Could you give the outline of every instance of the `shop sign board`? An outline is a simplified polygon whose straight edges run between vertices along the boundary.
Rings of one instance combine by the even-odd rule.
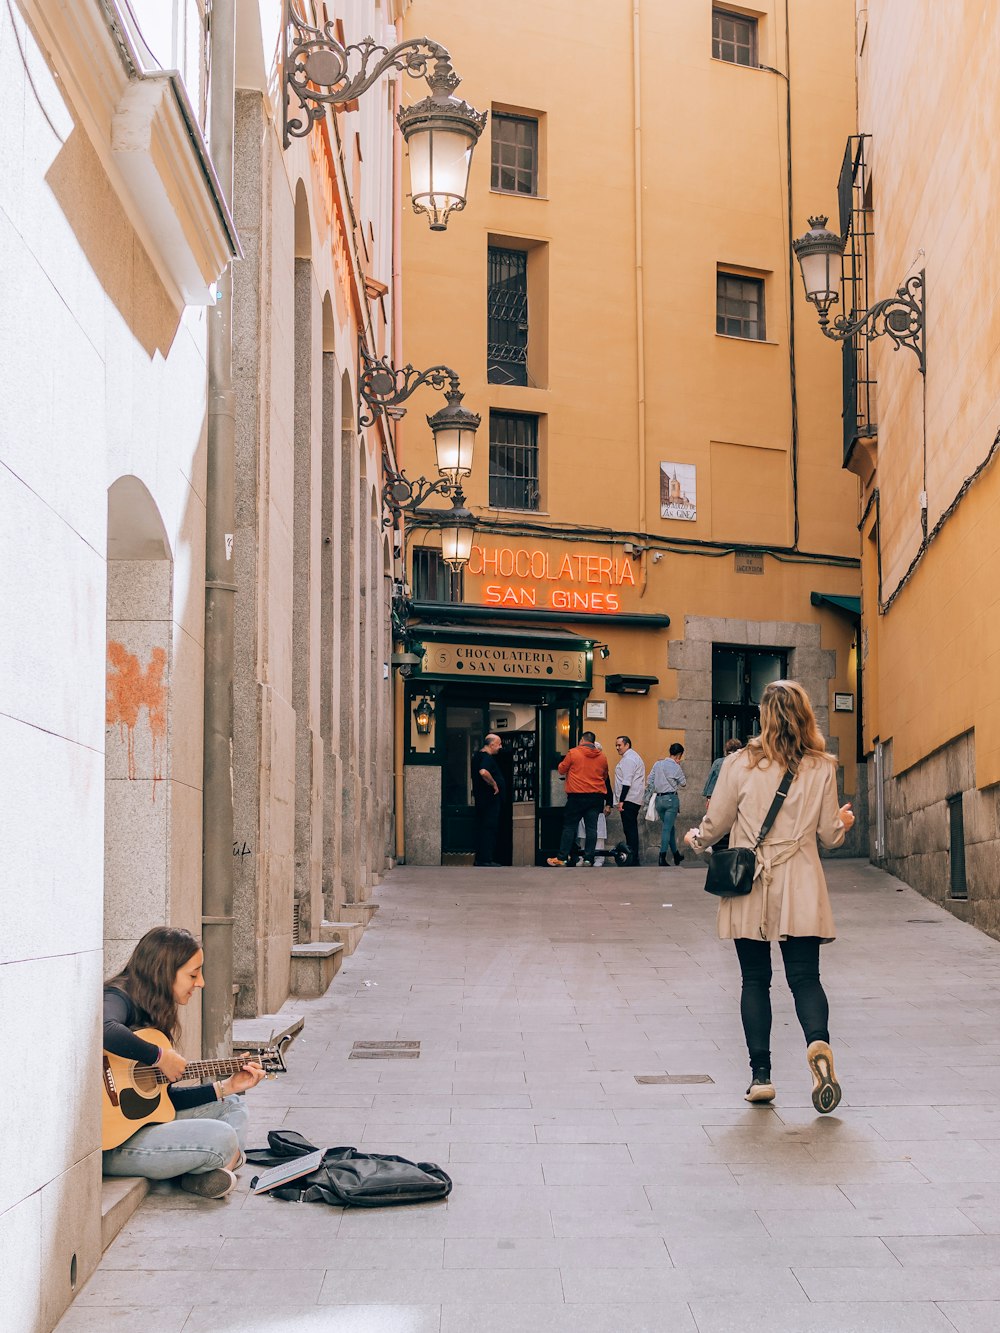
[[[522,681],[535,683],[588,684],[588,653],[583,650],[538,646],[517,646],[505,644],[432,642],[426,645],[421,667],[421,675],[443,676],[453,679]]]
[[[473,545],[467,569],[468,576],[483,579],[480,601],[486,605],[520,608],[546,608],[560,611],[614,614],[622,610],[621,588],[635,588],[637,580],[632,560],[627,557],[586,551],[565,550],[560,553],[547,550],[504,546]]]

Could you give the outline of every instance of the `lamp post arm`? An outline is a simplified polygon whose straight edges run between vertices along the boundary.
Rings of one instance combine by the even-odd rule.
[[[887,334],[896,347],[909,346],[918,358],[920,372],[925,374],[924,335],[924,272],[911,276],[897,291],[895,295],[875,303],[854,320],[849,320],[842,314],[830,323],[828,312],[820,312],[820,328],[824,335],[833,340],[843,341],[858,333],[869,340]]]
[[[367,36],[357,43],[346,45],[337,40],[335,21],[329,20],[320,28],[309,25],[299,15],[294,0],[283,0],[283,42],[285,94],[284,145],[287,149],[290,138],[308,136],[315,122],[325,117],[327,106],[350,102],[366,91],[389,69],[397,69],[415,78],[426,78],[433,91],[450,94],[461,81],[455,72],[448,49],[426,37],[412,38],[388,48]],[[288,94],[294,94],[302,111],[298,117],[290,118],[288,112]],[[360,57],[360,66],[353,75],[348,71],[354,52]]]
[[[388,472],[382,493],[382,501],[385,512],[382,525],[387,528],[393,527],[403,512],[411,512],[421,507],[433,495],[451,498],[461,495],[461,489],[449,479],[443,477],[433,482],[422,476],[414,480],[406,477],[404,473]]]
[[[459,375],[447,365],[437,365],[421,372],[409,364],[397,370],[391,364],[387,356],[377,360],[371,357],[362,344],[358,387],[359,405],[359,429],[373,425],[379,412],[384,409],[397,407],[411,396],[415,390],[425,384],[435,389],[461,395]],[[367,411],[362,407],[362,403],[367,404]]]

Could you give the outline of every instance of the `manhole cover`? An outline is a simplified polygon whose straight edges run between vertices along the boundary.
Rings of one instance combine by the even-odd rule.
[[[384,1040],[386,1041],[361,1041],[355,1042],[348,1059],[386,1060],[399,1059],[417,1059],[420,1055],[420,1041],[411,1041]]]
[[[635,1081],[641,1085],[679,1085],[708,1084],[714,1082],[713,1078],[705,1074],[662,1074],[660,1075],[635,1075]]]

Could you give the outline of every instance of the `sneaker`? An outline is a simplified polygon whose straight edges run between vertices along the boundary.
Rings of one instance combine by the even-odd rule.
[[[673,852],[673,857],[674,865],[676,866],[683,862],[686,857],[678,851]]]
[[[236,1187],[237,1179],[233,1172],[225,1168],[216,1168],[206,1172],[198,1173],[189,1173],[181,1176],[179,1182],[181,1188],[191,1194],[210,1199],[222,1199]]]
[[[775,1098],[776,1094],[774,1086],[769,1074],[756,1074],[753,1079],[745,1095],[745,1100],[751,1103],[771,1103]]]
[[[564,867],[567,865],[567,861],[557,857],[547,858],[546,864],[551,867]]]
[[[595,863],[593,859],[582,858],[580,864],[582,868],[594,868]]]
[[[811,1043],[807,1049],[807,1059],[813,1078],[812,1102],[817,1112],[823,1114],[833,1111],[840,1102],[842,1094],[840,1085],[836,1080],[832,1052],[828,1042],[818,1040]]]

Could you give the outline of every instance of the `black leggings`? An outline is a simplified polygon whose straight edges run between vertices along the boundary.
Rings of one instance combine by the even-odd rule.
[[[772,1018],[770,996],[770,986],[772,975],[770,943],[764,940],[736,939],[735,944],[742,973],[741,1013],[752,1070],[770,1069],[770,1039]],[[819,968],[820,939],[816,937],[790,937],[780,942],[786,978],[793,996],[797,1016],[808,1044],[818,1040],[829,1041],[828,1021],[829,1011],[828,1001],[820,981]]]

